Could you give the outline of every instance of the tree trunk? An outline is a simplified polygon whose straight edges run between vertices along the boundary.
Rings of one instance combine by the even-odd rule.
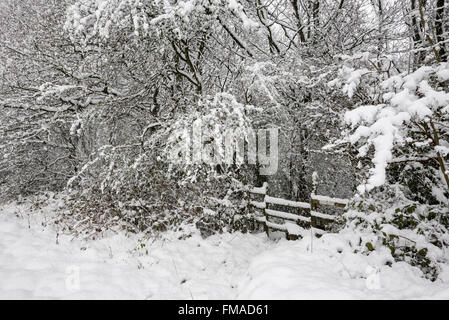
[[[445,40],[443,34],[444,36],[444,29],[443,22],[445,6],[445,0],[436,0],[436,11],[435,30],[436,34],[437,42],[438,43],[440,48],[439,51],[439,57],[442,62],[446,62],[447,60],[447,54],[444,43],[441,43]]]

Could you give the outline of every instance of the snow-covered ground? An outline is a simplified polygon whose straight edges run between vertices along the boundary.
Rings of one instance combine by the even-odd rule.
[[[82,241],[66,236],[59,236],[57,244],[55,228],[41,226],[42,217],[30,217],[23,207],[15,205],[3,205],[0,209],[0,299],[45,299],[49,298],[76,299],[309,299],[317,298],[328,299],[394,299],[449,298],[449,269],[443,270],[440,280],[433,283],[422,278],[419,270],[404,263],[395,263],[390,267],[383,264],[383,254],[366,256],[352,253],[342,235],[327,235],[314,240],[312,252],[310,248],[310,237],[306,236],[300,241],[272,241],[267,239],[265,234],[251,235],[239,233],[216,235],[204,240],[197,234],[184,240],[179,240],[174,233],[163,240],[150,241],[136,235],[132,236],[120,234],[99,240]]]

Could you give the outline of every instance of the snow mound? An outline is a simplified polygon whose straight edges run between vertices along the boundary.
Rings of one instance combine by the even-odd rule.
[[[252,260],[248,272],[248,278],[242,289],[238,298],[243,299],[445,299],[449,298],[449,288],[447,282],[448,269],[445,270],[445,281],[439,280],[433,283],[423,278],[420,270],[404,262],[394,263],[390,267],[385,263],[390,259],[387,251],[368,255],[354,254],[347,236],[336,234],[327,234],[319,239],[314,239],[312,245],[312,252],[310,237],[305,237],[300,241],[280,241],[276,247],[263,253]]]

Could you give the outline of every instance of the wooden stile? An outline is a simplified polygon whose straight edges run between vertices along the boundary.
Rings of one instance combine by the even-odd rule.
[[[314,234],[320,236],[327,232],[320,226],[329,224],[335,222],[336,216],[323,213],[317,211],[318,205],[334,206],[335,207],[345,209],[349,203],[349,199],[333,198],[316,194],[318,177],[315,171],[312,177],[312,190],[310,198],[310,203],[294,201],[281,198],[274,197],[267,195],[268,187],[268,183],[264,182],[263,186],[251,189],[250,193],[264,198],[261,200],[250,200],[249,205],[257,211],[263,211],[254,218],[259,223],[263,224],[265,232],[269,235],[269,230],[281,231],[286,233],[287,240],[296,240],[301,237],[300,232],[300,226],[310,226]],[[286,212],[271,208],[274,205],[287,207],[302,211],[308,215],[308,216]],[[283,220],[282,224],[270,221],[270,217]]]

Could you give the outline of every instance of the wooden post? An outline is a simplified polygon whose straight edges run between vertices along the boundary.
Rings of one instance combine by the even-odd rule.
[[[268,219],[269,216],[267,214],[266,209],[268,209],[267,206],[266,198],[268,191],[268,182],[263,182],[266,183],[265,194],[264,192],[264,197],[263,201],[265,205],[264,214],[265,217],[264,230],[267,235],[268,238],[269,236],[269,229],[266,222],[270,221]]]
[[[259,228],[262,223],[265,233],[267,229],[265,221],[261,221],[261,220],[257,218],[262,217],[266,219],[265,207],[266,209],[266,192],[268,184],[265,181],[262,186],[263,187],[254,187],[250,190],[249,191],[249,197],[250,195],[249,204],[250,208],[254,208],[255,213],[256,211],[256,218],[255,216],[256,223]],[[253,199],[253,196],[256,196],[255,199]],[[250,202],[255,202],[253,203]]]
[[[317,190],[318,176],[317,172],[315,170],[312,174],[312,189],[310,198],[310,210],[311,212],[316,210],[317,205],[317,201],[313,199],[312,195],[315,195]],[[312,213],[310,216],[310,222],[311,238],[310,249],[312,254],[313,252],[313,239],[315,235],[314,228],[316,228],[317,224],[316,223],[316,217],[312,216]]]
[[[312,195],[316,195],[318,180],[318,175],[316,171],[314,171],[312,175],[312,189],[311,193],[310,202],[311,211],[316,211],[317,207],[317,201],[313,199]],[[317,227],[316,218],[311,215],[311,228],[315,228]]]

